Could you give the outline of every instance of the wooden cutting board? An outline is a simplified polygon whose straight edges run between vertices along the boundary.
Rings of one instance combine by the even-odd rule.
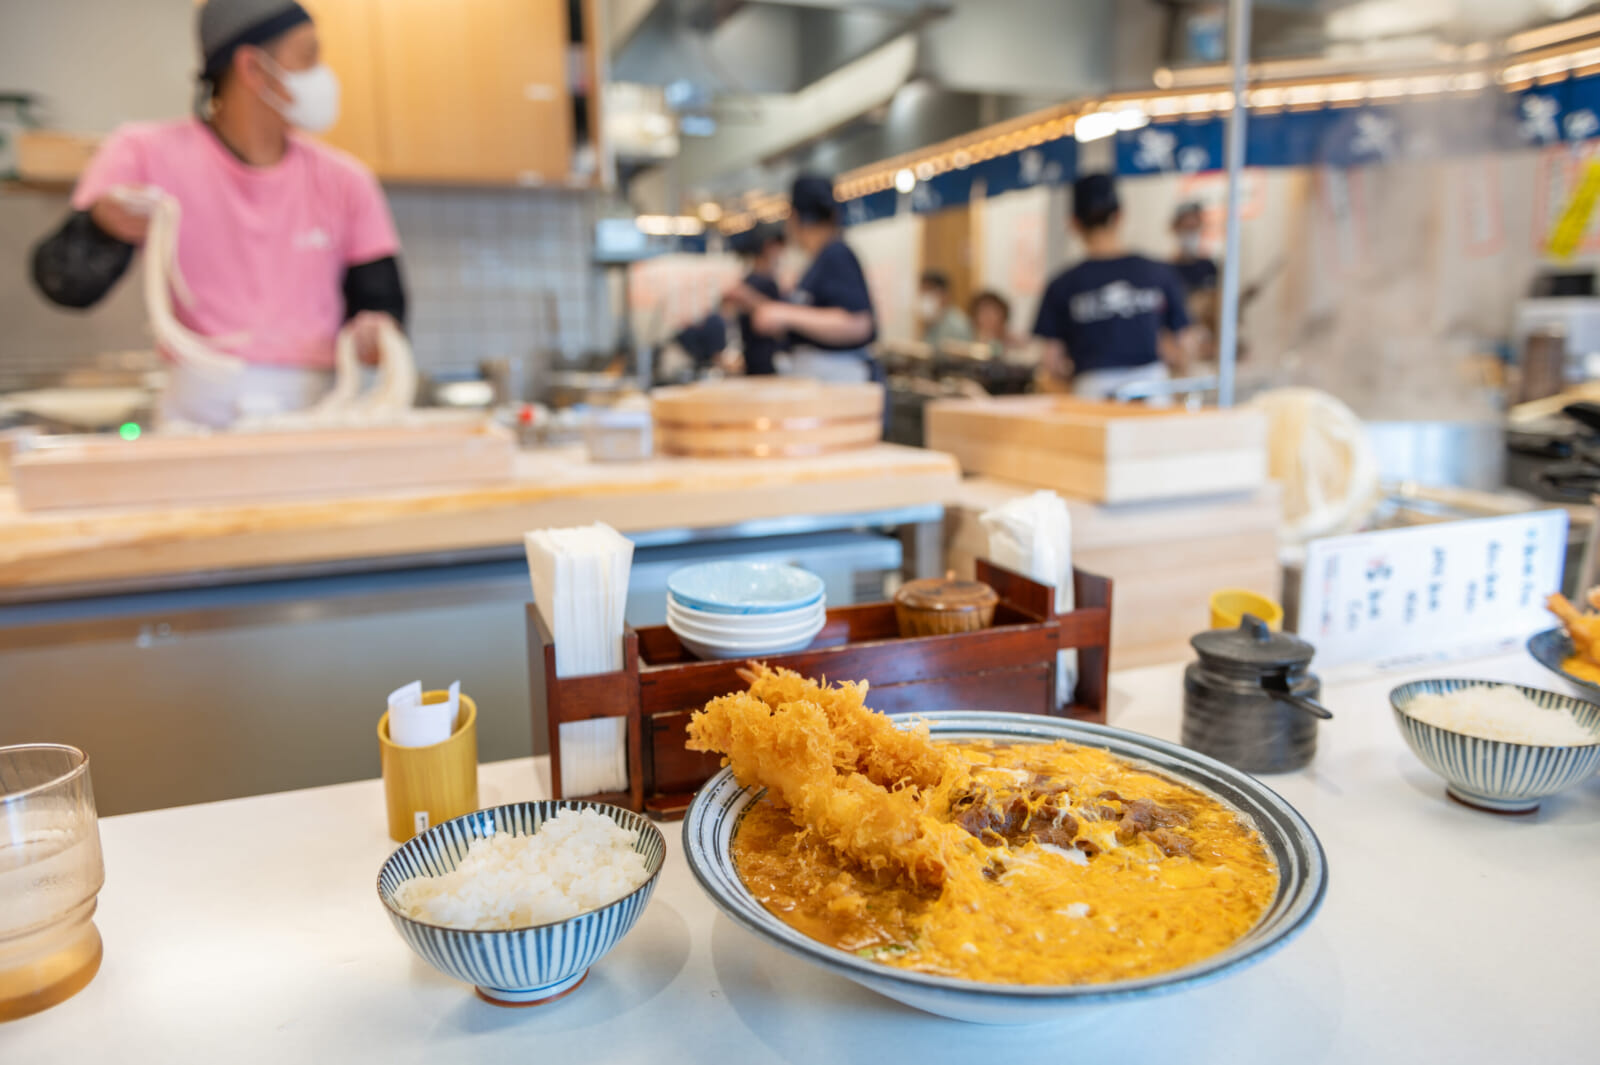
[[[515,470],[516,444],[510,433],[490,424],[454,422],[415,426],[178,436],[151,435],[132,441],[96,436],[46,438],[13,458],[11,472],[19,505],[25,510],[251,501],[509,480]]]
[[[627,463],[590,463],[582,446],[521,451],[512,480],[290,499],[245,500],[199,505],[145,505],[87,510],[20,511],[11,489],[0,489],[0,599],[26,597],[53,587],[191,574],[476,550],[520,545],[526,529],[605,522],[625,533],[669,528],[720,529],[762,519],[857,513],[942,503],[957,486],[959,471],[950,456],[890,444],[869,449],[801,459],[657,459]]]
[[[654,390],[651,394],[656,450],[664,455],[703,457],[798,457],[874,446],[881,439],[884,390],[875,384],[839,385],[801,379],[769,378],[736,380]]]
[[[935,401],[926,410],[926,446],[956,455],[964,471],[1054,490],[1071,497],[1115,504],[1255,490],[1267,482],[1266,418],[1258,412],[1241,409],[1192,411],[1092,402],[1052,395]]]

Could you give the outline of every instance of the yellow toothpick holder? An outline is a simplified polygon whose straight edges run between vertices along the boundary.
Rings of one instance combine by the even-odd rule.
[[[478,809],[476,706],[470,697],[462,693],[452,734],[447,740],[425,747],[405,747],[394,744],[389,735],[389,712],[384,713],[377,726],[390,837],[401,843],[439,823]],[[447,701],[449,692],[436,690],[423,693],[424,705]]]

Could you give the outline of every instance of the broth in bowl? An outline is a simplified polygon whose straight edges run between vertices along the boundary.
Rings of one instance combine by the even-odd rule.
[[[788,673],[760,670],[750,691],[712,701],[690,726],[691,747],[722,752],[741,785],[766,787],[766,796],[746,809],[732,840],[732,860],[745,886],[770,914],[813,940],[893,968],[987,983],[1056,986],[1132,980],[1187,966],[1227,949],[1257,925],[1278,891],[1279,871],[1258,830],[1240,813],[1205,792],[1103,749],[1064,741],[1025,744],[933,741],[925,728],[904,730],[864,706],[865,685],[826,688]]]

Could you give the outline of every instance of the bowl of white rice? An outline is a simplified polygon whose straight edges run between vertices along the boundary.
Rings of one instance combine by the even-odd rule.
[[[440,824],[399,847],[379,870],[378,894],[399,934],[418,955],[443,974],[472,984],[483,999],[499,1005],[535,1005],[564,996],[581,985],[590,968],[628,934],[649,901],[665,857],[663,834],[645,817],[610,805],[559,800],[510,804],[482,810]]]
[[[1423,763],[1446,780],[1448,796],[1464,804],[1493,813],[1520,814],[1536,812],[1542,800],[1590,777],[1600,765],[1600,705],[1565,695],[1518,685],[1472,679],[1430,679],[1411,682],[1393,690],[1390,697],[1396,721],[1408,745]]]

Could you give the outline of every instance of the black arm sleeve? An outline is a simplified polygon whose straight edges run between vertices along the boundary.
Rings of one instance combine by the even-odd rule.
[[[391,256],[347,267],[343,284],[346,321],[363,311],[377,311],[390,314],[403,329],[406,319],[406,294],[397,256]]]
[[[32,257],[32,276],[35,284],[43,295],[58,305],[79,309],[91,307],[102,299],[127,269],[134,255],[134,246],[119,240],[100,229],[87,211],[74,211],[62,226],[35,246]]]

